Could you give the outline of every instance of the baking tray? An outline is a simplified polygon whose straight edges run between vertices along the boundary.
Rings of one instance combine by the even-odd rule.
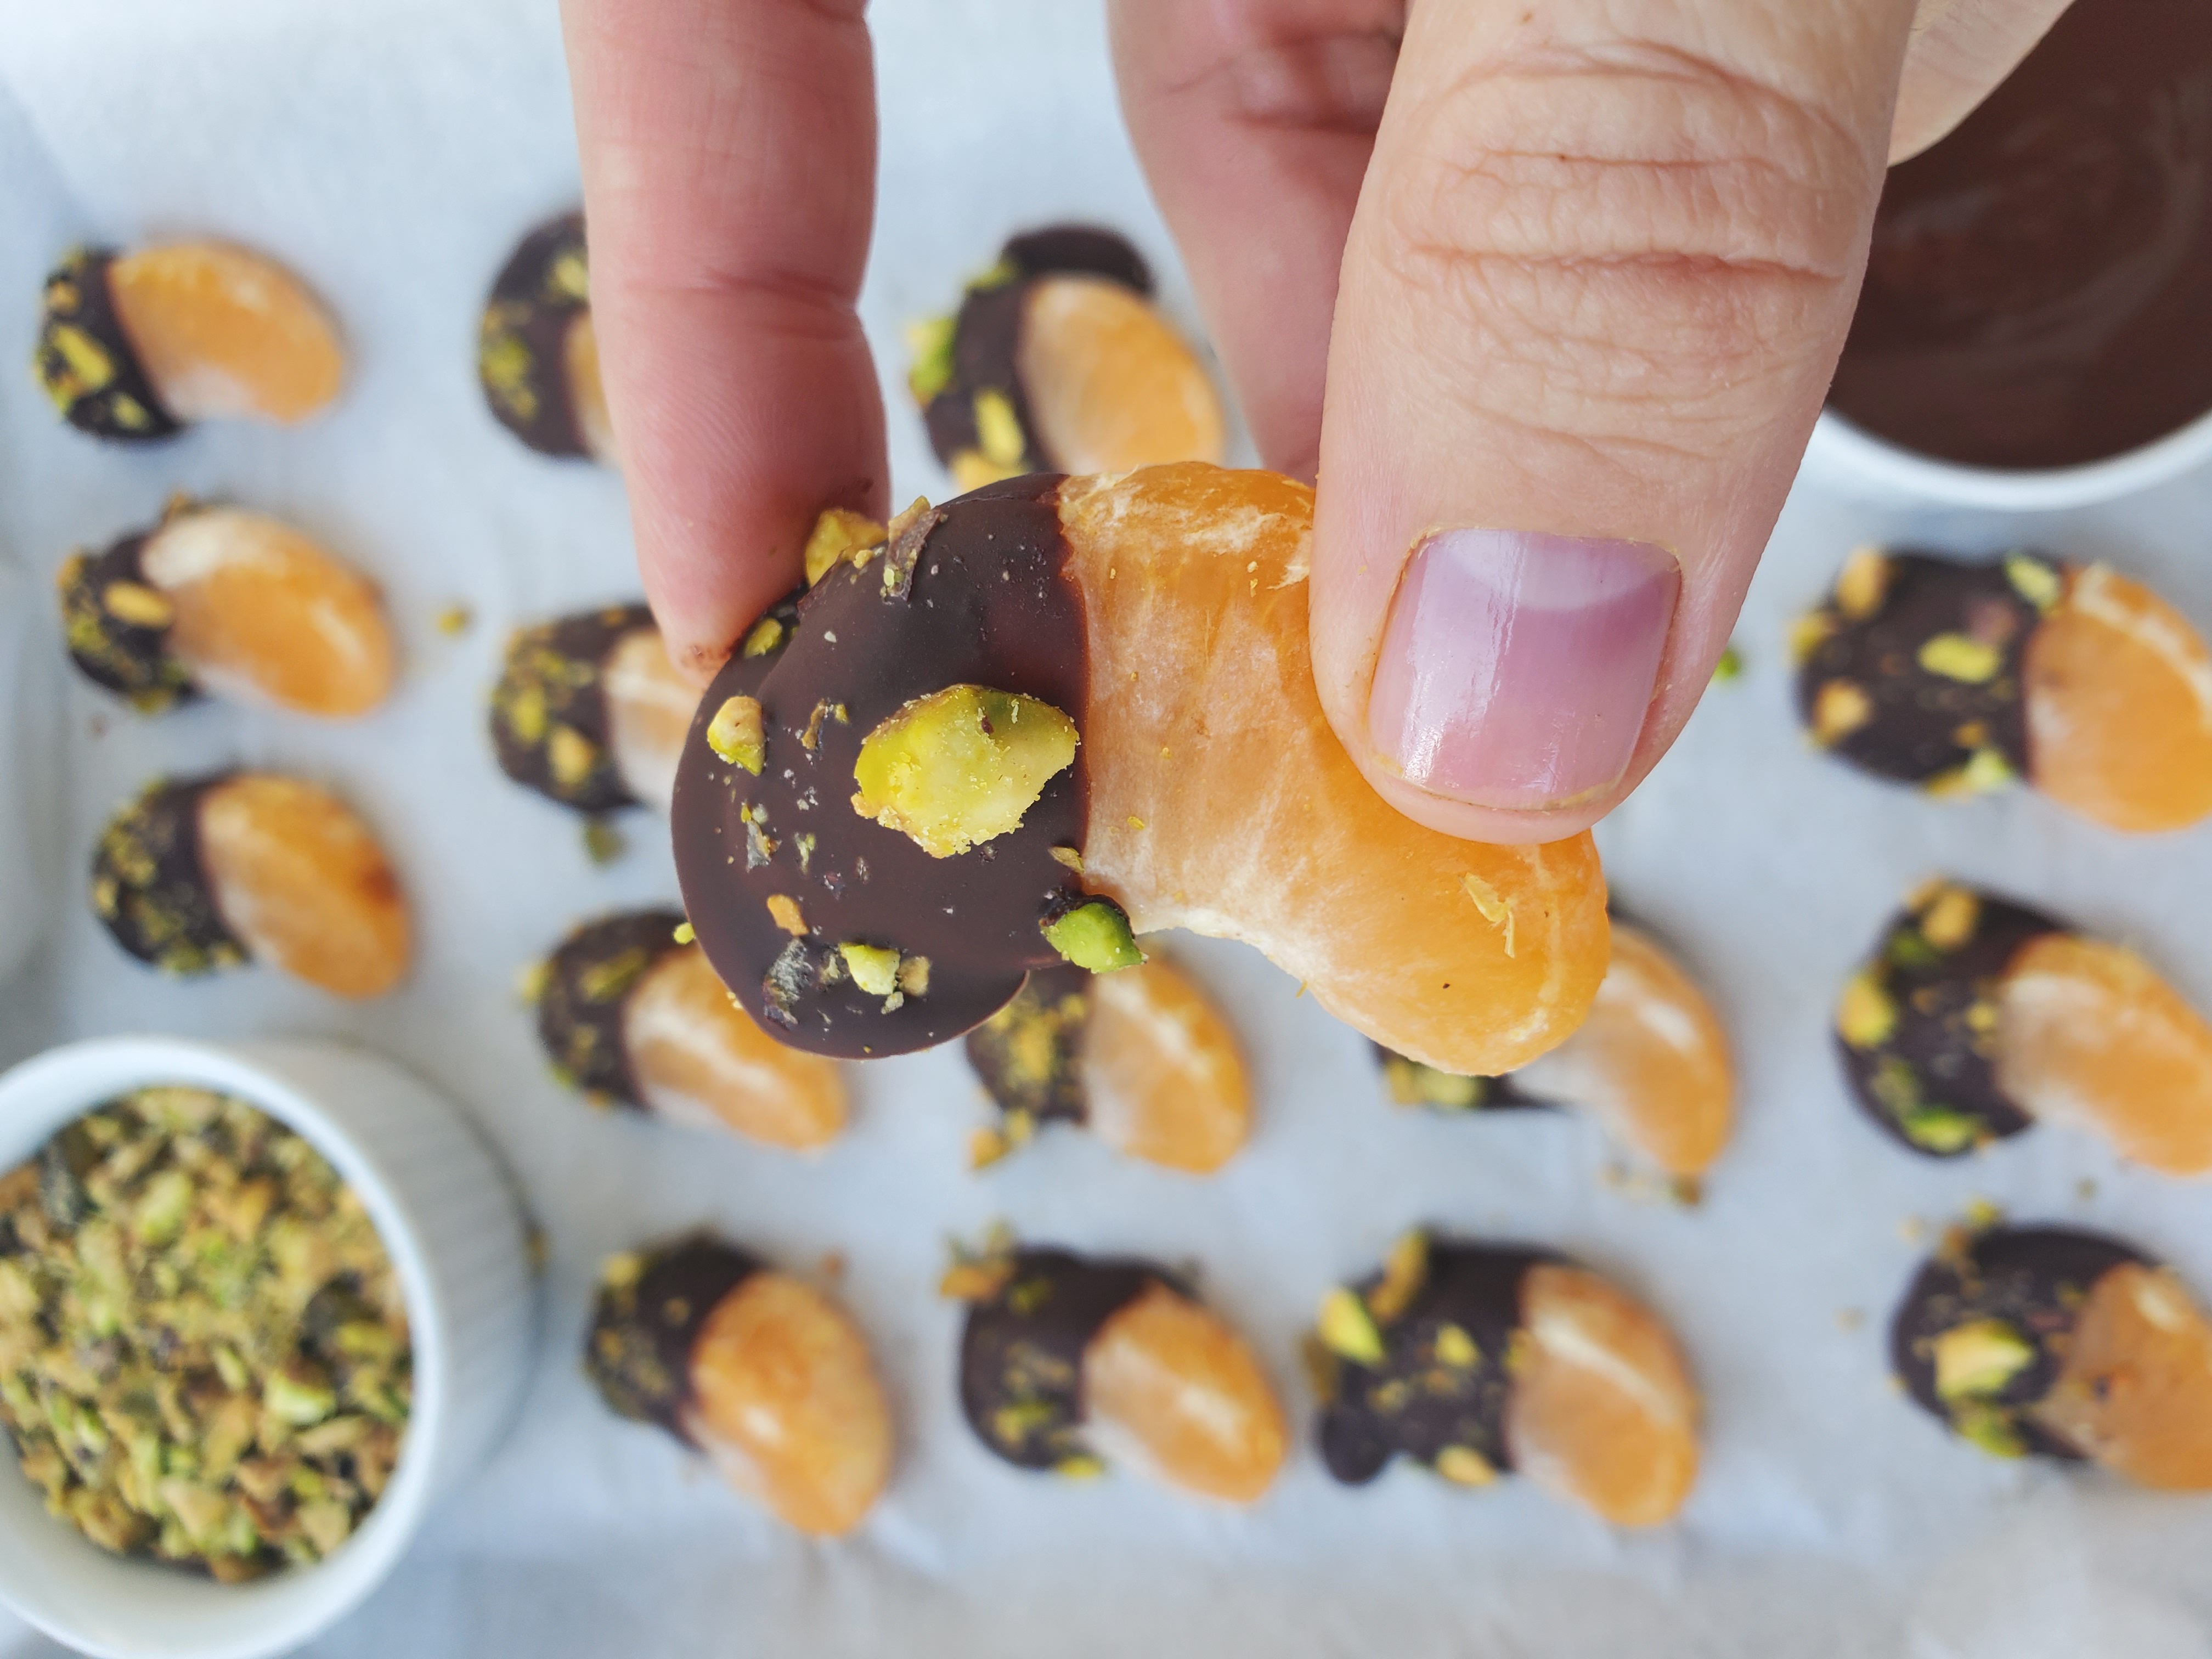
[[[1827,1007],[1840,978],[1907,887],[1939,868],[2021,895],[2147,951],[2186,992],[2212,1001],[2212,833],[2122,842],[2021,793],[1946,810],[1847,774],[1805,751],[1790,715],[1784,629],[1855,543],[1904,538],[1975,552],[2023,542],[2118,561],[2212,622],[2212,480],[2198,477],[2116,507],[2033,521],[1922,514],[1799,491],[1740,626],[1746,673],[1711,694],[1674,752],[1600,835],[1619,895],[1693,963],[1726,1015],[1741,1069],[1741,1128],[1693,1210],[1619,1180],[1594,1129],[1561,1115],[1438,1121],[1384,1105],[1365,1043],[1241,947],[1172,939],[1244,1034],[1260,1103],[1254,1144],[1216,1180],[1175,1177],[1063,1133],[980,1175],[964,1166],[981,1102],[957,1052],[918,1054],[856,1072],[854,1131],[812,1162],[593,1114],[549,1080],[512,980],[577,918],[675,893],[655,821],[632,817],[625,858],[594,866],[571,819],[500,778],[483,734],[483,702],[509,627],[635,590],[621,487],[607,472],[528,454],[489,419],[473,380],[473,330],[489,278],[522,229],[575,199],[574,156],[555,16],[544,0],[198,0],[0,5],[0,341],[29,342],[41,272],[70,240],[210,231],[268,247],[302,271],[343,318],[357,368],[343,405],[300,432],[206,428],[141,453],[94,445],[58,426],[22,375],[0,375],[0,671],[18,756],[0,774],[0,860],[27,817],[46,931],[0,997],[0,1060],[73,1036],[128,1030],[344,1036],[400,1059],[464,1101],[517,1171],[550,1237],[543,1364],[514,1438],[371,1604],[313,1650],[321,1656],[1133,1653],[1681,1655],[2204,1655],[2212,1506],[1974,1455],[1897,1398],[1884,1379],[1881,1325],[1930,1230],[1980,1196],[2019,1216],[2117,1228],[2212,1290],[2212,1207],[2203,1189],[2128,1170],[2078,1137],[2037,1133],[1961,1164],[1914,1160],[1869,1128],[1845,1100],[1828,1049]],[[1300,1421],[1311,1409],[1295,1352],[1316,1297],[1413,1222],[1561,1247],[1622,1278],[1673,1322],[1694,1363],[1710,1413],[1703,1480],[1677,1525],[1624,1536],[1517,1482],[1470,1497],[1401,1468],[1368,1490],[1337,1488],[1303,1449],[1257,1510],[1224,1514],[1130,1477],[1071,1487],[996,1464],[959,1423],[951,1386],[957,1311],[933,1297],[945,1242],[1001,1218],[1027,1236],[1198,1264],[1206,1293],[1251,1335]],[[844,1253],[844,1293],[878,1345],[903,1443],[895,1486],[860,1535],[805,1544],[592,1397],[574,1359],[595,1267],[605,1252],[704,1219],[791,1263]],[[1009,228],[1073,215],[1126,227],[1164,271],[1169,309],[1192,322],[1188,296],[1118,124],[1095,0],[882,0],[872,9],[884,113],[881,201],[864,316],[884,362],[897,498],[948,493],[899,388],[903,323],[945,305]],[[293,518],[383,580],[409,660],[401,694],[373,720],[337,729],[215,705],[142,722],[64,674],[45,584],[66,550],[148,520],[181,487]],[[341,786],[387,838],[420,921],[420,966],[397,996],[356,1009],[263,973],[186,986],[151,978],[113,950],[77,896],[83,856],[100,820],[149,775],[232,761],[291,766]],[[0,881],[0,939],[20,949],[21,882]],[[448,638],[433,618],[458,604],[475,624]],[[9,635],[25,638],[23,685],[8,674]],[[0,1654],[44,1650],[4,1626]]]

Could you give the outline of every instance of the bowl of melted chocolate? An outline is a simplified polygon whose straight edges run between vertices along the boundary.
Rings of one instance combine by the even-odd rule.
[[[2014,74],[1950,136],[1891,170],[1874,229],[1867,279],[1814,447],[1815,460],[1920,495],[2006,507],[2071,504],[2126,494],[2212,459],[2212,0],[2077,0]]]

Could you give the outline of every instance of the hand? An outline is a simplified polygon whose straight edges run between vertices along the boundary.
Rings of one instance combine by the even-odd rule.
[[[1883,167],[1948,131],[2027,52],[2064,0],[1115,0],[1112,32],[1128,119],[1267,462],[1319,480],[1313,580],[1316,678],[1340,738],[1383,795],[1425,823],[1498,842],[1551,840],[1590,824],[1629,792],[1670,744],[1711,677],[1817,413],[1855,303]],[[854,305],[866,260],[877,141],[863,0],[564,0],[592,245],[594,314],[647,589],[678,661],[705,678],[747,623],[796,580],[804,534],[822,506],[887,510],[882,408]]]

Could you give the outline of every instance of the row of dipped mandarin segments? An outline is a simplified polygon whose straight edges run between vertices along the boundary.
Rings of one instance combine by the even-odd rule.
[[[2202,1168],[2204,1027],[2136,957],[1958,888],[1922,893],[1845,994],[1838,1024],[1855,1091],[1877,1118],[1923,1151],[1954,1153],[2054,1115],[2101,1130],[2146,1162],[2181,1171]],[[324,793],[287,779],[235,775],[149,791],[103,838],[94,894],[104,917],[136,954],[181,971],[261,956],[342,993],[373,995],[404,970],[407,926],[395,883],[367,830]],[[979,1135],[979,1158],[993,1156],[1055,1117],[1086,1121],[1125,1151],[1182,1168],[1212,1168],[1241,1142],[1249,1115],[1241,1065],[1219,1018],[1174,970],[1155,963],[1100,980],[1044,976],[975,1036],[969,1047],[1001,1108],[1000,1125]],[[835,1072],[785,1051],[775,1084],[746,1086],[767,1044],[665,918],[617,918],[572,937],[544,975],[540,1025],[559,1064],[596,1093],[737,1126],[787,1145],[816,1144],[843,1118]],[[1857,557],[1804,637],[1808,678],[1838,640],[1858,678],[1824,672],[1806,700],[1816,735],[1876,769],[1911,776],[1849,737],[1943,714],[1961,760],[1917,775],[1975,786],[2023,770],[2039,781],[2083,772],[2052,762],[1995,771],[2014,725],[1982,705],[2011,703],[2034,726],[2037,683],[2066,695],[2066,675],[2033,673],[2033,646],[2081,613],[2103,620],[2112,578],[2015,557],[2002,566],[2007,588],[2036,614],[2019,627],[1967,583],[1954,628],[1910,615],[1911,646],[1850,641],[1912,597],[1917,562]],[[239,690],[325,713],[349,708],[284,695],[251,647],[228,654],[189,641],[288,634],[284,588],[312,587],[333,562],[264,528],[252,556],[233,559],[212,544],[254,545],[217,511],[185,509],[127,550],[74,563],[64,583],[74,652],[99,678],[156,706],[199,690]],[[1693,1177],[1719,1150],[1729,1114],[1726,1050],[1704,1000],[1652,941],[1621,927],[1590,1021],[1560,1048],[1498,1079],[1473,1078],[1394,1054],[1387,1063],[1395,1093],[1445,1106],[1560,1100],[1591,1109],[1678,1177]],[[641,611],[628,608],[570,619],[519,638],[494,712],[502,760],[518,777],[587,811],[665,796],[690,710]],[[2113,1019],[2149,1006],[2157,1015],[2151,1091],[2112,1086]],[[100,265],[82,258],[58,276],[40,367],[58,355],[89,383],[87,353],[52,337]],[[372,591],[337,568],[376,623],[322,659],[390,661]],[[969,297],[1036,288],[1011,254]],[[1381,1357],[1362,1337],[1346,1337],[1339,1299],[1333,1352],[1358,1364]],[[2123,657],[2134,702],[2164,689]],[[562,362],[573,369],[581,296],[568,313]],[[977,428],[999,429],[989,398],[969,393]],[[945,389],[926,357],[916,391],[934,401]],[[1000,433],[997,468],[1029,465],[1039,452],[1010,451]],[[212,568],[246,595],[178,577]],[[1838,684],[1857,688],[1866,706],[1837,716]],[[129,559],[135,570],[88,574],[90,564]],[[2100,698],[2124,676],[2089,674]],[[1986,961],[1996,934],[2021,948]],[[107,386],[132,407],[128,373]],[[114,662],[155,665],[134,682]],[[1653,1012],[1679,1040],[1653,1041]]]

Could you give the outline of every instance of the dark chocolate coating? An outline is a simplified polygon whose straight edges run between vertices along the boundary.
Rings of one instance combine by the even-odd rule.
[[[1017,997],[966,1036],[965,1050],[969,1061],[1004,1116],[1024,1116],[1034,1123],[1059,1121],[1080,1124],[1088,1119],[1090,1106],[1081,1060],[1091,1010],[1089,972],[1069,963],[1032,970]]]
[[[100,553],[76,552],[65,562],[58,580],[65,641],[73,664],[91,681],[126,698],[139,713],[151,714],[166,711],[198,696],[187,667],[167,650],[169,626],[150,627],[118,618],[103,604],[103,596],[114,583],[148,587],[142,559],[150,531],[123,537]]]
[[[703,1231],[647,1248],[637,1275],[620,1285],[603,1279],[586,1346],[585,1370],[612,1411],[629,1419],[655,1424],[689,1443],[696,1444],[686,1424],[687,1408],[696,1398],[690,1364],[699,1338],[715,1306],[764,1266],[757,1257]]]
[[[1978,892],[1978,913],[1974,932],[1963,944],[1945,951],[1929,942],[1913,910],[1893,917],[1868,968],[1896,1009],[1895,1027],[1881,1044],[1861,1049],[1838,1035],[1836,1043],[1853,1097],[1869,1118],[1901,1143],[1927,1157],[1957,1157],[2033,1127],[2033,1120],[1999,1090],[1995,1073],[1996,993],[2020,951],[2034,939],[2064,929],[2042,912]],[[1973,1121],[1974,1138],[1955,1147],[1929,1144],[1930,1133],[1913,1134],[1914,1113],[1952,1112]]]
[[[1049,274],[1076,274],[1097,276],[1119,283],[1149,299],[1155,290],[1154,276],[1147,262],[1133,244],[1117,231],[1079,223],[1062,223],[1011,236],[1001,250],[1000,259],[1030,278]]]
[[[72,251],[47,278],[43,290],[41,322],[33,366],[37,381],[69,423],[98,438],[123,442],[149,441],[172,436],[182,428],[160,400],[113,304],[108,271],[116,256],[112,250],[81,248]]]
[[[924,405],[923,415],[933,450],[948,467],[960,453],[980,445],[974,403],[979,393],[994,390],[1007,398],[1026,443],[1022,470],[1034,471],[1061,471],[1062,461],[1047,453],[1038,435],[1018,367],[1030,286],[1041,277],[1054,275],[1088,275],[1121,283],[1147,298],[1152,291],[1152,272],[1139,252],[1116,232],[1079,225],[1060,225],[1016,236],[1007,242],[993,270],[968,288],[955,320],[951,379]]]
[[[2040,618],[2037,609],[2014,589],[2000,563],[1969,563],[1928,553],[1890,552],[1891,575],[1881,603],[1872,616],[1855,621],[1844,617],[1832,601],[1819,612],[1832,627],[1798,668],[1799,715],[1810,732],[1820,690],[1832,682],[1850,682],[1873,699],[1874,718],[1827,746],[1830,752],[1879,777],[1923,785],[1965,765],[1978,748],[1996,750],[2016,774],[2027,774],[2028,754],[2021,668],[2027,638]],[[1988,682],[1971,685],[1929,672],[1918,661],[1918,652],[1931,638],[1960,633],[2000,651],[2002,665]]]
[[[1155,1283],[1171,1284],[1169,1276],[1148,1262],[1135,1259],[1087,1258],[1053,1247],[1015,1251],[1010,1273],[994,1297],[970,1304],[961,1341],[958,1378],[962,1410],[971,1428],[988,1449],[1007,1462],[1030,1469],[1051,1469],[1087,1453],[1079,1433],[1085,1417],[1082,1381],[1083,1354],[1104,1322]]]
[[[757,657],[732,656],[702,702],[678,771],[672,825],[684,905],[710,963],[755,1019],[788,1043],[830,1056],[860,1059],[915,1051],[964,1034],[1011,1000],[1030,969],[1061,962],[1039,928],[1050,907],[1079,888],[1051,848],[1083,846],[1088,793],[1085,752],[1048,781],[1018,829],[944,860],[853,810],[855,763],[866,736],[912,699],[966,683],[1036,697],[1081,720],[1089,670],[1080,595],[1067,571],[1053,477],[1034,477],[991,486],[945,504],[905,583],[896,547],[860,568],[842,563],[803,596],[777,649]],[[893,947],[931,963],[926,992],[889,999],[862,993],[844,969],[839,945]],[[757,778],[714,754],[706,732],[725,700],[753,696],[763,704],[766,763]],[[766,908],[775,893],[795,898],[811,930],[802,940],[785,933]],[[843,706],[847,718],[812,720],[822,702]],[[816,724],[814,748],[800,739]]]
[[[537,1012],[540,1042],[564,1080],[590,1097],[646,1110],[626,1047],[623,1025],[629,997],[647,974],[666,957],[684,948],[673,938],[684,915],[673,908],[649,908],[612,915],[575,928],[548,958]]]
[[[543,224],[526,235],[495,279],[480,325],[478,374],[493,414],[530,447],[549,456],[588,458],[588,447],[575,415],[567,371],[566,349],[569,328],[589,307],[585,228],[581,213],[569,213]]]
[[[1999,1413],[2028,1449],[2039,1455],[2077,1461],[2083,1454],[2024,1414],[2047,1395],[2059,1375],[2064,1346],[2090,1288],[2112,1268],[2124,1263],[2148,1263],[2148,1258],[2123,1241],[2093,1232],[2059,1227],[1996,1227],[1949,1245],[1926,1261],[1908,1288],[1893,1319],[1890,1340],[1892,1370],[1916,1405],[1948,1424],[1953,1413],[1936,1392],[1933,1340],[1952,1328],[1988,1319],[2002,1320],[2030,1342],[2037,1356],[1996,1395],[1976,1403]]]
[[[1501,1472],[1513,1467],[1504,1427],[1512,1378],[1507,1361],[1515,1333],[1522,1328],[1522,1286],[1531,1267],[1560,1259],[1547,1251],[1431,1241],[1424,1281],[1397,1316],[1379,1325],[1385,1347],[1382,1363],[1370,1366],[1339,1358],[1334,1395],[1318,1415],[1317,1438],[1325,1465],[1336,1480],[1349,1485],[1363,1485],[1379,1475],[1393,1457],[1402,1454],[1430,1466],[1449,1447],[1471,1449]],[[1458,1327],[1475,1345],[1475,1363],[1462,1366],[1443,1364],[1436,1354],[1438,1333],[1447,1325]],[[1383,1282],[1380,1272],[1354,1287],[1364,1298]]]
[[[1530,1096],[1520,1089],[1510,1073],[1493,1077],[1468,1077],[1438,1072],[1380,1044],[1370,1042],[1370,1049],[1378,1066],[1389,1080],[1394,1065],[1413,1068],[1415,1074],[1429,1073],[1439,1078],[1475,1085],[1474,1099],[1465,1106],[1449,1105],[1430,1099],[1401,1099],[1396,1095],[1395,1081],[1392,1085],[1395,1103],[1444,1115],[1478,1111],[1554,1109],[1559,1103]]]
[[[244,964],[249,951],[223,921],[200,851],[200,811],[207,796],[237,775],[227,771],[187,781],[155,782],[111,820],[96,843],[90,871],[93,909],[119,945],[132,956],[170,975],[191,975]]]
[[[509,778],[562,805],[590,814],[638,805],[616,766],[601,673],[608,656],[628,634],[654,627],[650,611],[642,603],[602,607],[519,630],[509,642],[502,673],[491,700],[490,728],[500,765]],[[564,756],[583,757],[580,768],[571,758],[563,770]]]
[[[1830,395],[1832,405],[1874,434],[1929,455],[1998,469],[2062,466],[2110,457],[2163,436],[2212,408],[2212,330],[2204,325],[2208,273],[2212,271],[2212,9],[2201,0],[2079,0],[2022,63],[1948,138],[1890,172],[1875,219],[1865,284]]]

